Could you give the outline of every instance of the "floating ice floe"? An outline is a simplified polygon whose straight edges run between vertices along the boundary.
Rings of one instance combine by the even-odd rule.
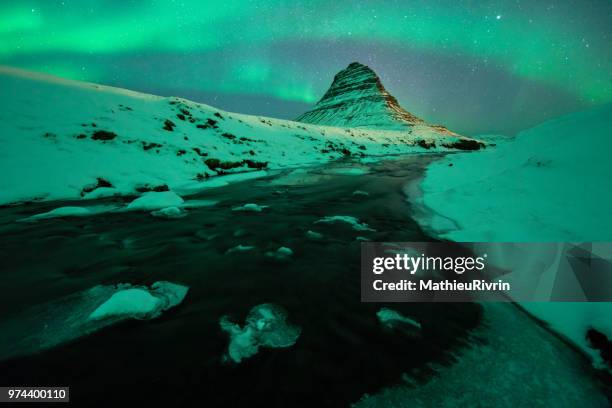
[[[251,357],[257,353],[260,347],[279,348],[284,348],[289,347],[295,344],[301,332],[301,328],[287,322],[287,314],[281,307],[271,304],[261,304],[252,308],[247,317],[244,327],[230,321],[229,316],[223,316],[220,320],[220,326],[223,331],[228,333],[230,337],[230,341],[225,359],[238,363],[247,358]]]
[[[376,231],[371,228],[365,223],[360,222],[358,219],[352,216],[347,216],[338,215],[334,216],[327,216],[314,222],[316,224],[321,223],[328,224],[339,223],[337,222],[349,224],[354,230],[359,231]]]
[[[191,208],[195,208],[208,207],[216,205],[218,202],[217,200],[203,199],[195,199],[193,200],[188,200],[184,202],[181,206],[181,208],[189,209]]]
[[[18,220],[20,221],[29,222],[33,222],[46,219],[66,217],[84,217],[110,211],[117,209],[117,206],[94,206],[88,207],[68,206],[60,207],[47,212],[38,214]]]
[[[293,251],[290,248],[282,246],[283,247],[279,247],[276,251],[270,251],[266,252],[266,255],[277,260],[288,260],[293,255]]]
[[[232,208],[232,211],[256,212],[260,212],[264,209],[268,207],[269,206],[261,206],[257,204],[253,203],[248,203],[241,206],[239,206]]]
[[[32,221],[42,219],[60,217],[74,216],[78,217],[91,215],[91,212],[87,208],[74,206],[65,206],[67,207],[62,207],[43,213],[34,215],[23,220],[28,220]]]
[[[127,207],[128,210],[141,210],[146,211],[157,210],[169,207],[176,207],[181,206],[184,202],[183,198],[171,191],[165,191],[161,192],[148,192],[143,194],[143,195],[129,203]]]
[[[405,325],[410,326],[415,329],[421,329],[421,324],[414,320],[410,318],[404,316],[398,312],[392,309],[386,308],[382,308],[377,312],[377,316],[380,322],[385,326],[391,328],[397,327],[399,325]]]
[[[236,246],[231,248],[226,251],[226,254],[229,254],[239,252],[245,252],[253,250],[256,247],[252,246],[239,244],[239,245]]]
[[[149,211],[153,210],[151,214],[158,217],[167,218],[179,218],[185,216],[186,213],[183,208],[193,208],[203,206],[214,205],[217,201],[207,200],[195,200],[185,203],[183,199],[175,193],[170,191],[163,192],[147,192],[127,205],[127,210],[136,210]],[[30,222],[45,219],[64,217],[83,217],[118,210],[119,207],[112,205],[98,205],[85,207],[71,206],[62,207],[43,213],[34,215],[20,220]]]
[[[164,281],[154,282],[149,288],[142,286],[120,285],[121,289],[114,293],[111,297],[98,307],[89,315],[89,319],[98,320],[113,317],[129,317],[139,319],[151,319],[159,316],[164,311],[181,303],[186,295],[189,287]]]
[[[318,240],[323,238],[323,234],[320,233],[315,231],[309,230],[306,233],[307,238],[315,240]]]
[[[153,283],[150,287],[126,284],[110,285],[100,285],[42,304],[36,305],[26,309],[9,319],[5,319],[0,322],[0,361],[17,356],[30,354],[54,347],[90,334],[129,318],[142,319],[156,318],[165,311],[181,303],[187,294],[188,287],[170,282],[161,281]]]
[[[156,211],[152,211],[151,214],[156,217],[173,219],[177,218],[181,218],[187,215],[186,211],[179,207],[174,206],[170,207],[166,207]]]

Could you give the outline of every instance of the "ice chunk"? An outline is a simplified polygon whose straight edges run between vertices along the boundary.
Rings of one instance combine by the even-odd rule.
[[[118,207],[111,205],[100,205],[96,206],[83,207],[71,206],[60,207],[44,213],[36,214],[26,218],[21,219],[18,221],[28,222],[32,222],[40,220],[63,217],[84,217],[115,210]]]
[[[99,306],[89,315],[89,319],[95,320],[99,320],[111,317],[131,317],[139,319],[149,319],[157,317],[164,311],[181,303],[189,289],[185,286],[163,281],[153,283],[150,289],[144,287],[130,287],[130,285],[123,285],[121,289],[113,294],[109,299]]]
[[[162,301],[158,297],[154,296],[146,289],[134,288],[117,291],[109,299],[90,314],[89,318],[96,320],[114,316],[131,316],[141,318],[156,312],[161,308]]]
[[[290,248],[282,246],[283,247],[279,247],[276,251],[270,251],[266,252],[266,255],[275,259],[280,260],[288,260],[293,255],[293,251]]]
[[[154,216],[162,218],[181,218],[187,215],[187,213],[182,209],[179,207],[174,206],[170,207],[166,207],[156,211],[152,211],[151,214]]]
[[[232,208],[232,211],[236,211],[255,212],[260,212],[264,209],[268,207],[269,206],[261,206],[257,204],[253,203],[248,203],[241,206],[240,206]]]
[[[377,312],[377,316],[380,322],[386,327],[391,328],[395,328],[399,326],[406,326],[410,327],[414,329],[421,329],[421,324],[414,320],[410,318],[404,316],[398,312],[392,309],[386,308],[382,308]]]
[[[152,293],[156,296],[160,297],[164,302],[164,306],[162,312],[178,305],[183,301],[186,296],[189,289],[187,286],[166,281],[158,281],[153,283],[150,287]]]
[[[253,246],[245,245],[240,244],[236,246],[231,248],[226,251],[226,254],[229,254],[237,252],[244,252],[252,250],[256,247]]]
[[[354,230],[361,231],[376,231],[371,228],[365,223],[361,223],[356,217],[350,216],[337,215],[335,216],[327,216],[314,222],[316,223],[324,223],[328,224],[335,223],[339,222],[349,224]]]
[[[239,363],[244,359],[255,355],[258,351],[260,347],[281,348],[289,347],[295,344],[301,332],[300,328],[287,322],[287,314],[281,307],[271,304],[261,304],[252,308],[247,317],[244,327],[232,322],[227,316],[223,316],[220,320],[221,329],[229,334],[230,338],[226,359]]]
[[[0,361],[17,356],[30,354],[54,347],[95,332],[129,318],[150,319],[158,316],[163,312],[181,303],[187,294],[188,287],[170,282],[154,282],[150,287],[127,284],[107,285],[98,285],[91,288],[58,298],[46,303],[32,306],[7,319],[0,320]]]
[[[181,207],[182,208],[187,208],[185,209],[193,208],[208,207],[216,205],[218,202],[217,200],[203,199],[197,199],[193,200],[189,200],[185,202],[184,203]]]
[[[132,201],[127,207],[128,210],[143,210],[145,211],[156,210],[169,207],[176,207],[182,205],[184,201],[179,195],[171,191],[164,191],[162,192],[147,192],[140,197]]]
[[[74,206],[68,206],[64,207],[60,207],[50,211],[43,213],[34,215],[23,220],[32,221],[42,219],[73,216],[74,217],[87,216],[92,213],[87,208]]]
[[[369,193],[365,191],[359,190],[355,190],[352,194],[353,196],[360,197],[365,197],[369,196]]]
[[[317,231],[308,230],[306,233],[307,238],[315,240],[318,240],[323,238],[323,234],[316,232]]]

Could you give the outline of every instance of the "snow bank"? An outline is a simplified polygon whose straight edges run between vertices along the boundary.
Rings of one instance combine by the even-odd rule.
[[[365,223],[360,222],[356,217],[350,216],[337,215],[335,216],[327,216],[314,222],[316,224],[321,223],[325,224],[342,223],[349,224],[354,230],[359,231],[376,231],[371,228]]]
[[[605,364],[599,352],[591,347],[586,337],[586,333],[590,328],[594,328],[600,332],[606,334],[609,340],[612,340],[612,302],[591,302],[587,303],[571,302],[556,302],[552,303],[532,302],[522,302],[521,306],[530,313],[549,324],[552,329],[561,334],[578,346],[591,357],[596,367],[600,368],[604,368]]]
[[[258,171],[252,171],[240,173],[221,175],[223,176],[214,177],[204,181],[193,180],[184,182],[174,186],[172,190],[182,195],[194,194],[201,191],[213,188],[224,187],[236,183],[255,179],[267,176],[269,172],[262,170]]]
[[[252,308],[247,317],[245,325],[242,327],[235,323],[231,322],[227,316],[223,316],[220,320],[220,325],[221,329],[229,334],[230,340],[226,358],[236,363],[240,363],[243,359],[251,357],[257,353],[260,347],[281,348],[289,347],[295,344],[301,332],[300,328],[287,322],[287,314],[281,307],[271,304],[262,304]]]
[[[579,357],[569,348],[537,326],[527,316],[516,312],[515,307],[507,303],[484,303],[484,323],[476,329],[471,339],[467,339],[469,346],[454,354],[452,363],[432,364],[428,367],[436,373],[425,380],[419,370],[406,373],[402,379],[391,386],[363,396],[360,401],[351,406],[355,408],[390,407],[397,408],[411,408],[501,407],[547,407],[564,408],[587,407],[609,407],[609,402],[601,387],[585,369]],[[486,339],[485,343],[476,339]]]
[[[430,166],[421,185],[423,195],[421,203],[426,209],[419,217],[421,224],[438,236],[456,241],[475,242],[566,242],[612,241],[612,190],[610,186],[612,162],[609,158],[612,147],[612,105],[608,104],[591,110],[561,117],[520,133],[515,140],[499,144],[497,148],[475,153],[450,155]],[[536,316],[548,322],[553,328],[573,341],[588,353],[594,355],[585,338],[586,330],[592,326],[612,339],[612,303],[525,303],[524,307]]]
[[[430,166],[421,185],[424,205],[439,215],[425,221],[439,236],[457,241],[514,241],[518,242],[573,241],[608,241],[612,239],[612,191],[610,187],[612,140],[612,105],[606,105],[597,109],[565,116],[520,133],[515,140],[481,152],[450,155]],[[444,218],[453,220],[457,226],[442,222]]]

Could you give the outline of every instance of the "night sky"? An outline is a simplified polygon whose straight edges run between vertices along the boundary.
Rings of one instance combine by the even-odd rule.
[[[318,100],[330,84],[334,74],[354,60],[369,65],[381,76],[384,84],[406,109],[433,123],[440,123],[465,134],[514,132],[559,115],[612,101],[612,1],[373,1],[233,1],[169,1],[103,0],[63,1],[44,0],[38,1],[6,1],[0,4],[0,63],[49,73],[168,96],[173,94],[233,111],[293,119]]]

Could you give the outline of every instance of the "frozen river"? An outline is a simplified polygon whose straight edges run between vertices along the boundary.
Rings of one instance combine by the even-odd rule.
[[[364,406],[512,406],[518,400],[533,406],[608,406],[602,390],[585,359],[512,305],[446,304],[377,304],[360,302],[360,241],[431,241],[410,217],[411,209],[403,193],[405,185],[418,179],[433,156],[413,156],[372,164],[340,163],[330,167],[288,171],[201,192],[188,200],[211,200],[210,205],[190,209],[185,217],[173,219],[156,218],[145,212],[115,212],[76,218],[57,218],[22,224],[14,221],[72,203],[39,203],[0,209],[0,253],[2,257],[0,311],[0,385],[70,385],[72,401],[89,406],[109,406],[118,403],[160,403],[169,406],[346,406],[359,401]],[[66,319],[80,312],[64,300],[100,284],[148,284],[165,280],[190,287],[185,302],[154,320],[128,320],[90,333],[66,332]],[[295,344],[284,348],[263,348],[255,355],[236,364],[225,361],[229,339],[218,323],[223,315],[241,323],[254,306],[268,302],[284,308],[290,322],[302,330]],[[420,323],[419,336],[383,328],[375,313],[386,306]],[[62,339],[56,346],[36,352],[37,345],[22,339],[41,329],[46,337]],[[316,223],[330,216],[352,216],[366,229],[344,222]],[[232,210],[250,202],[263,207],[262,212]],[[281,247],[291,248],[292,254],[279,258],[271,255]],[[122,203],[120,199],[106,199],[94,204]],[[508,392],[520,393],[520,400]],[[484,391],[488,401],[480,400]]]

